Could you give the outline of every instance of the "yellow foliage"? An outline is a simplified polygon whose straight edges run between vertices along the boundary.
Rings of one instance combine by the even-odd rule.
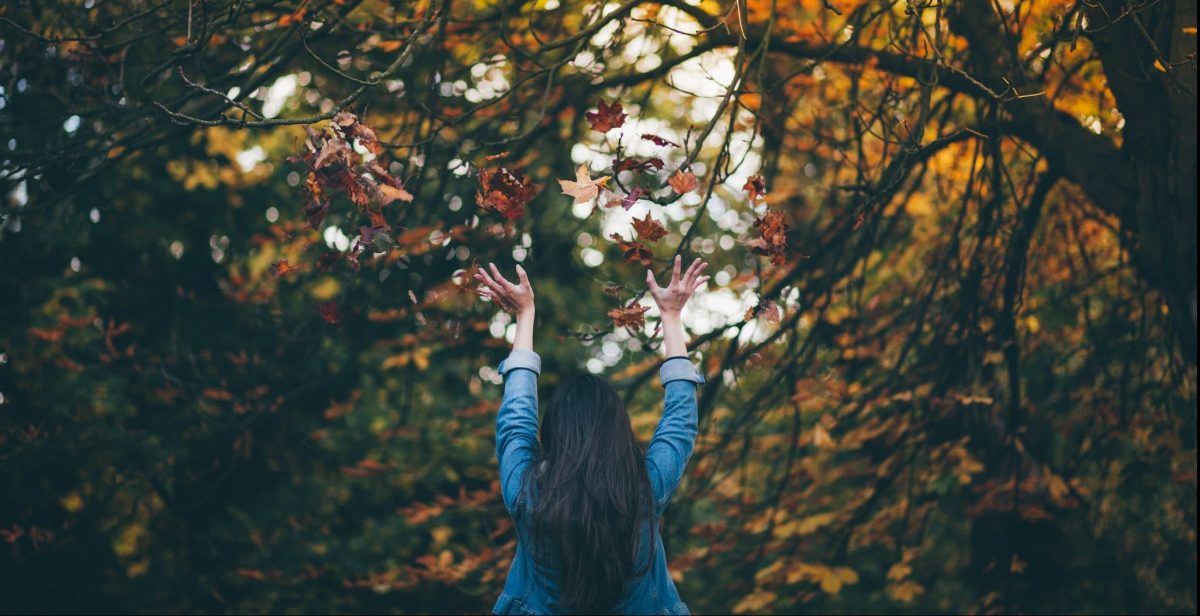
[[[73,492],[63,497],[60,501],[61,505],[68,511],[74,513],[79,511],[83,508],[84,504],[82,497],[77,492]]]
[[[905,580],[905,581],[888,585],[887,590],[888,594],[895,600],[902,603],[910,603],[914,600],[916,596],[925,592],[925,588],[920,584],[911,580]]]
[[[813,533],[820,528],[828,525],[836,519],[837,514],[833,512],[826,512],[806,517],[798,520],[793,520],[776,526],[773,533],[776,538],[784,538],[799,535],[808,535]]]
[[[742,598],[733,608],[733,612],[738,613],[751,613],[760,612],[766,607],[776,600],[777,594],[770,591],[757,590]]]
[[[323,277],[312,285],[309,290],[310,295],[315,299],[321,301],[327,301],[332,299],[340,293],[341,289],[341,285],[339,281],[332,277]]]

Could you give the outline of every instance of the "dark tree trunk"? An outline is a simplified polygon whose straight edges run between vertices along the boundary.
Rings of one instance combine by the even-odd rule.
[[[1106,0],[1089,9],[1087,31],[1098,52],[1125,124],[1120,148],[1109,138],[1091,132],[1068,114],[1057,111],[1041,96],[1012,99],[1004,106],[1014,119],[1017,133],[1040,150],[1057,172],[1079,185],[1100,209],[1118,218],[1140,274],[1164,296],[1182,355],[1193,366],[1197,358],[1196,231],[1196,102],[1195,35],[1183,32],[1183,27],[1196,25],[1196,0],[1140,5],[1114,0]],[[1005,27],[988,0],[967,0],[951,5],[951,27],[970,42],[969,69],[986,83],[1002,93],[1010,83],[1020,94],[1034,94],[1042,87],[1025,73]]]

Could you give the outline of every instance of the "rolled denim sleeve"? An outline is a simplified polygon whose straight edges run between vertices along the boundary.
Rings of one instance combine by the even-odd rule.
[[[662,514],[682,478],[685,467],[693,452],[697,431],[697,385],[705,382],[704,377],[686,356],[670,357],[660,366],[659,375],[665,390],[663,413],[648,448],[646,460],[655,500],[656,514]]]
[[[541,367],[540,355],[530,350],[514,349],[506,359],[501,362],[498,369],[504,377],[504,393],[496,422],[496,453],[499,464],[502,495],[506,509],[510,514],[514,513],[520,496],[522,475],[536,455],[538,444],[537,438],[538,422],[537,380]]]

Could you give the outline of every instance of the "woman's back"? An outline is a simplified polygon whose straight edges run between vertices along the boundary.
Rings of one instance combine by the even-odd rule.
[[[659,369],[665,391],[664,412],[639,466],[647,483],[646,508],[638,509],[631,503],[607,514],[624,513],[637,520],[629,566],[630,575],[619,587],[612,581],[601,583],[597,594],[614,597],[607,609],[593,605],[573,607],[562,599],[564,573],[580,569],[565,566],[561,546],[575,547],[575,557],[594,562],[613,561],[616,553],[588,554],[583,546],[557,540],[556,528],[548,528],[540,514],[546,501],[554,500],[555,479],[572,476],[570,465],[581,460],[558,460],[559,469],[550,468],[551,460],[538,460],[536,379],[540,371],[540,357],[530,351],[515,350],[498,368],[505,378],[505,394],[497,420],[497,448],[505,506],[516,522],[519,541],[506,585],[492,611],[497,614],[589,612],[688,614],[668,573],[665,552],[659,532],[659,519],[680,481],[694,446],[697,424],[696,386],[704,379],[685,357],[671,357]],[[542,441],[547,440],[547,426],[561,427],[556,419],[578,408],[551,403],[544,419]],[[576,516],[577,528],[587,528],[597,512],[578,506],[562,511],[562,517]],[[598,488],[604,481],[594,481],[589,485],[571,487]],[[589,469],[603,477],[603,467],[596,468]],[[606,495],[596,494],[598,502]]]
[[[663,415],[644,454],[631,428],[629,417],[612,386],[598,377],[583,374],[563,381],[546,411],[539,440],[537,386],[542,360],[532,349],[533,293],[523,269],[518,266],[520,287],[505,280],[494,267],[476,277],[488,287],[480,294],[517,313],[517,328],[512,354],[498,366],[504,378],[504,397],[497,417],[496,448],[504,506],[515,521],[518,535],[516,552],[504,589],[492,610],[498,614],[584,612],[589,613],[688,614],[668,572],[658,520],[678,486],[693,449],[697,430],[697,385],[705,381],[687,358],[680,315],[687,298],[708,279],[700,275],[706,265],[698,259],[681,278],[680,259],[676,256],[671,284],[661,289],[647,271],[649,289],[661,310],[665,349],[669,357],[658,369],[665,392]]]

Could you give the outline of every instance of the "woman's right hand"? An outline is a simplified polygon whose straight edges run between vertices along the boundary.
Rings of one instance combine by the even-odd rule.
[[[671,282],[665,287],[659,286],[651,270],[647,270],[646,278],[650,293],[663,315],[678,315],[696,290],[706,283],[711,277],[701,275],[708,264],[698,258],[689,267],[686,273],[681,276],[681,256],[677,255],[674,260]]]

